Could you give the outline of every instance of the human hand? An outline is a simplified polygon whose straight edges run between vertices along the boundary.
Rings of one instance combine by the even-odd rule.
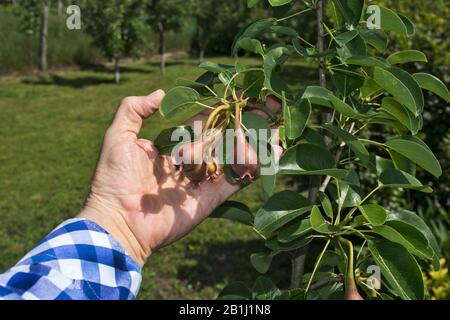
[[[97,223],[113,235],[121,244],[134,260],[143,265],[152,252],[181,238],[188,233],[213,212],[212,211],[238,190],[239,186],[230,184],[223,174],[214,180],[206,181],[197,186],[193,184],[175,169],[171,157],[158,155],[158,151],[152,142],[137,137],[142,125],[143,120],[149,117],[157,111],[165,93],[161,89],[147,96],[141,97],[128,97],[123,100],[110,127],[106,133],[88,199],[79,217],[90,219]],[[279,109],[279,104],[272,101],[271,109]],[[194,120],[203,120],[206,114],[199,114]]]

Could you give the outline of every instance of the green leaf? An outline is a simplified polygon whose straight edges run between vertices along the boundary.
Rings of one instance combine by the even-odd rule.
[[[444,83],[439,79],[433,75],[426,73],[417,73],[412,76],[416,80],[420,87],[426,90],[430,91],[444,99],[446,102],[450,102],[450,93],[448,89]]]
[[[439,255],[441,250],[435,237],[433,233],[426,223],[418,215],[413,212],[400,208],[389,212],[387,219],[387,221],[400,221],[408,224],[414,227],[424,235],[428,241],[434,252],[433,260],[433,264],[436,269],[440,269]]]
[[[278,242],[276,238],[273,238],[268,241],[266,241],[265,246],[271,250],[277,253],[282,252],[290,252],[296,250],[297,250],[306,246],[312,241],[312,238],[299,238],[289,242]]]
[[[269,142],[271,138],[272,131],[270,126],[266,119],[262,116],[254,112],[245,112],[242,116],[242,122],[245,128],[249,130],[246,134],[248,134],[250,141],[255,146],[261,143]]]
[[[277,20],[274,18],[270,18],[268,19],[263,19],[252,23],[236,35],[232,47],[232,55],[238,54],[237,53],[238,49],[237,49],[236,45],[238,41],[242,38],[253,38],[257,36],[263,32],[269,30],[272,26],[276,24]]]
[[[370,29],[363,27],[359,27],[359,33],[363,40],[369,45],[373,47],[378,51],[380,52],[384,52],[387,48],[388,44],[388,39],[386,35],[382,32],[378,30],[374,29]]]
[[[423,186],[421,182],[413,176],[407,173],[397,169],[389,168],[382,172],[379,178],[380,183],[385,187],[396,188],[411,189],[420,191],[426,193],[430,193],[434,190],[427,186]]]
[[[310,211],[312,206],[309,200],[295,192],[286,190],[275,194],[257,211],[255,218],[254,227],[259,233],[265,237],[267,237],[275,231],[290,221],[303,214]]]
[[[332,94],[331,93],[328,97],[332,104],[335,110],[348,117],[354,119],[366,119],[371,117],[375,115],[375,113],[373,112],[369,112],[366,114],[359,113],[358,110],[355,109],[343,101]]]
[[[204,69],[214,74],[227,73],[234,73],[235,71],[235,67],[230,65],[220,64],[215,63],[213,62],[207,61],[200,64],[199,67],[200,68]]]
[[[305,143],[297,145],[287,150],[280,160],[279,167],[279,174],[308,175],[330,175],[334,177],[342,177],[346,175],[348,171],[341,169],[336,169],[335,160],[328,150],[323,147],[318,145]]]
[[[282,228],[279,232],[277,236],[278,241],[283,243],[287,243],[299,238],[305,237],[305,236],[310,234],[311,230],[312,230],[310,220],[304,218],[300,218],[293,221],[288,225]]]
[[[338,54],[340,58],[344,61],[345,61],[351,57],[356,56],[366,56],[367,54],[367,48],[364,41],[363,40],[358,34],[356,37],[351,40],[343,46],[337,49]]]
[[[299,138],[302,134],[306,126],[308,121],[311,114],[311,105],[309,100],[305,99],[298,101],[297,100],[293,106],[289,106],[284,96],[283,99],[283,113],[285,125],[285,133],[288,138],[292,140]]]
[[[420,129],[420,123],[419,118],[415,117],[412,113],[397,101],[391,97],[387,97],[382,100],[382,105],[381,110],[382,110],[392,116],[396,119],[403,125],[409,129],[413,135],[417,134]]]
[[[248,8],[252,8],[258,4],[261,0],[247,0],[247,6]]]
[[[325,88],[318,86],[308,86],[304,92],[301,98],[302,99],[307,99],[313,104],[329,107],[330,107],[331,109],[332,105],[329,100],[329,96],[333,93]]]
[[[415,50],[403,50],[405,51],[400,51],[392,54],[387,58],[387,62],[391,65],[402,64],[400,63],[417,62],[428,62],[426,55],[423,52]]]
[[[364,83],[364,78],[358,71],[359,68],[354,66],[340,66],[338,67],[334,67],[331,71],[333,84],[334,84],[338,91],[342,96],[349,96],[352,92],[361,87]]]
[[[369,98],[381,92],[382,89],[373,79],[369,78],[365,78],[365,81],[363,85],[360,89],[361,94],[362,98]]]
[[[199,93],[195,90],[191,88],[187,87],[176,87],[168,91],[161,103],[160,110],[161,115],[165,117],[170,117],[181,111],[183,111],[188,108],[196,105],[195,103],[199,101],[201,97]]]
[[[246,73],[245,74],[244,78],[243,85],[244,94],[248,97],[258,97],[264,85],[265,76],[263,71],[257,70],[254,71],[250,71]]]
[[[343,130],[331,123],[330,123],[322,126],[322,127],[336,136],[340,139],[347,144],[347,145],[363,163],[368,164],[369,162],[369,153],[368,151],[362,142],[358,140],[355,136],[348,132]]]
[[[306,127],[303,133],[302,138],[305,141],[311,144],[313,144],[321,146],[327,148],[327,145],[326,145],[322,135],[320,133],[313,129]]]
[[[424,169],[432,174],[436,177],[442,176],[442,170],[440,165],[438,161],[432,152],[422,141],[417,138],[413,139],[394,138],[386,142],[386,145],[391,149],[399,153],[412,161]]]
[[[269,0],[270,5],[274,7],[278,6],[282,6],[291,2],[293,1],[291,0]]]
[[[368,167],[376,170],[373,170],[377,175],[381,175],[385,170],[390,169],[395,169],[395,166],[392,160],[383,158],[379,156],[372,156],[371,154],[371,163]]]
[[[406,28],[407,32],[407,35],[410,37],[414,35],[416,30],[415,26],[409,18],[402,14],[398,13],[398,15],[404,24]]]
[[[339,231],[339,228],[331,224],[324,219],[320,210],[317,206],[314,206],[311,211],[310,220],[311,225],[312,229],[316,231],[321,233],[330,234],[335,233]]]
[[[201,96],[206,97],[210,97],[214,96],[211,85],[212,85],[214,78],[214,74],[210,72],[206,72],[204,75],[195,81],[193,81],[186,79],[177,79],[177,85],[180,86],[189,87],[197,91]]]
[[[332,205],[330,200],[326,194],[324,192],[320,191],[318,193],[321,204],[323,209],[325,213],[329,218],[333,218],[334,217]]]
[[[261,182],[264,199],[265,200],[266,200],[271,196],[272,196],[274,191],[277,179],[277,175],[275,174],[273,175],[261,175],[260,178],[259,178]]]
[[[290,92],[290,90],[287,86],[282,80],[278,72],[278,67],[282,65],[289,57],[293,52],[287,47],[281,46],[273,49],[268,52],[264,58],[264,62],[265,84],[266,88],[270,90],[274,93],[280,97],[283,90],[286,94]]]
[[[373,78],[378,85],[383,88],[392,95],[402,104],[406,107],[416,116],[423,111],[424,105],[424,98],[421,90],[419,86],[412,76],[404,70],[397,68],[393,68],[383,69],[378,67],[374,67]]]
[[[421,271],[419,266],[414,258],[405,248],[398,244],[386,241],[374,242],[369,240],[368,246],[376,263],[380,267],[382,276],[387,282],[393,293],[405,300],[423,300],[425,294],[424,285]]]
[[[234,201],[226,201],[221,205],[213,211],[213,213],[209,216],[212,218],[219,218],[226,219],[243,223],[249,225],[253,225],[253,216],[249,208],[244,204]]]
[[[381,206],[377,204],[365,204],[367,205],[360,206],[359,209],[362,214],[369,223],[370,223],[374,226],[380,226],[384,224],[386,222],[387,214],[386,210]]]
[[[269,31],[274,33],[280,36],[287,36],[292,38],[296,38],[299,36],[298,32],[294,29],[289,27],[281,26],[272,26]]]
[[[301,44],[299,39],[298,38],[294,38],[292,41],[293,46],[296,51],[302,56],[305,58],[308,58],[309,56],[309,54],[306,48]]]
[[[235,83],[234,84],[233,74],[227,71],[225,71],[218,74],[218,78],[223,85],[225,86],[229,86],[233,87]]]
[[[347,64],[351,64],[360,66],[373,67],[379,67],[384,68],[388,67],[388,64],[384,61],[380,59],[374,57],[368,56],[354,56],[352,57],[351,57],[345,61]]]
[[[361,18],[364,5],[364,0],[333,0],[334,3],[336,7],[342,15],[348,24],[353,26],[357,26]]]
[[[264,55],[265,51],[260,41],[256,39],[245,37],[246,38],[241,38],[237,41],[235,46],[235,50],[239,50],[241,49],[251,53],[255,53],[257,54]]]
[[[410,32],[401,17],[391,10],[383,7],[380,7],[380,15],[381,29],[394,32],[400,34],[400,35],[409,36]]]
[[[250,290],[246,285],[245,283],[241,282],[234,282],[225,287],[219,295],[219,299],[222,300],[248,300],[252,299],[252,294]]]
[[[388,240],[399,244],[406,248],[410,253],[422,259],[432,259],[434,255],[433,251],[424,235],[414,227],[403,222],[399,221],[392,221],[385,224],[387,225],[373,227],[372,231],[383,237]]]
[[[350,183],[346,183],[343,179],[339,183],[339,189],[340,193],[338,197],[337,188],[335,181],[332,182],[329,186],[330,195],[334,198],[337,203],[339,197],[342,208],[345,208],[359,206],[361,203],[363,195],[363,190],[358,186]]]
[[[281,292],[276,286],[270,278],[260,276],[256,279],[254,286],[252,288],[253,293],[252,295],[254,300],[273,300],[280,296],[282,294]]]
[[[273,258],[274,257],[270,254],[262,252],[258,252],[260,253],[255,253],[251,254],[250,259],[252,265],[256,270],[257,271],[262,274],[266,273],[269,269]]]
[[[412,161],[400,154],[389,148],[388,152],[391,157],[392,160],[395,168],[410,174],[415,177],[416,170],[416,166]]]
[[[352,29],[354,30],[344,32],[339,34],[335,37],[336,43],[340,45],[340,46],[344,46],[345,45],[352,40],[358,35],[358,31],[356,29]]]
[[[154,141],[154,145],[158,148],[159,154],[164,155],[171,155],[172,151],[180,142],[185,141],[185,142],[194,140],[194,132],[190,126],[177,126],[179,127],[170,128],[163,130],[157,137]],[[173,139],[178,136],[181,139]]]

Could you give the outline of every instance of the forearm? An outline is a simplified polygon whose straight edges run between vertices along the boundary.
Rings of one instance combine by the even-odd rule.
[[[94,222],[103,228],[117,240],[128,254],[142,267],[152,252],[148,247],[141,244],[132,231],[127,220],[128,218],[126,215],[121,213],[119,209],[114,210],[109,206],[103,205],[101,201],[97,201],[91,198],[88,202],[88,205],[82,210],[78,216],[78,218],[84,218]]]
[[[141,280],[141,268],[126,252],[118,241],[96,223],[85,219],[71,219],[60,225],[46,237],[16,265],[0,276],[0,299],[41,299],[45,300],[68,299],[134,299],[138,292]]]

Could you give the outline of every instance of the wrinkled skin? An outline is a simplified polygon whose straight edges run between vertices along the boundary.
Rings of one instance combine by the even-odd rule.
[[[228,183],[223,175],[195,186],[177,170],[170,157],[160,156],[152,141],[137,138],[144,118],[148,118],[157,111],[164,94],[161,89],[147,96],[141,97],[130,97],[123,100],[112,124],[105,135],[101,152],[93,179],[90,193],[84,208],[78,216],[93,220],[112,234],[138,263],[143,265],[152,252],[183,237],[208,216],[218,206],[239,189],[239,187]],[[194,120],[205,120],[206,112],[197,116]]]

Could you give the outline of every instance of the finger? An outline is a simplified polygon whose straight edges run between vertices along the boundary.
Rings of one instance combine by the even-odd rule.
[[[284,150],[283,149],[280,145],[273,145],[272,147],[273,157],[276,162],[278,162],[283,154]]]
[[[158,155],[158,151],[154,144],[150,141],[145,139],[138,139],[136,142],[138,146],[142,148],[147,154],[150,160],[151,159],[155,159]]]
[[[266,100],[266,107],[274,114],[280,111],[281,109],[282,104],[281,103],[276,97],[272,96],[268,96]]]
[[[141,128],[143,119],[150,117],[154,112],[158,110],[161,102],[165,95],[164,90],[158,90],[147,96],[142,96],[128,97],[123,99],[110,128],[114,133],[130,132],[136,135],[138,134]]]

